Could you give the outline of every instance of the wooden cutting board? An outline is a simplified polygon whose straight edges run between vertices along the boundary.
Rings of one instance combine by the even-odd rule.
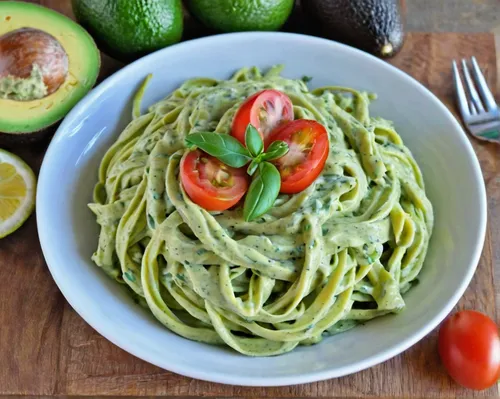
[[[402,354],[380,365],[347,377],[309,384],[274,388],[249,388],[214,384],[183,377],[160,369],[132,356],[110,343],[91,328],[69,307],[53,281],[44,261],[37,236],[35,216],[32,216],[22,228],[0,242],[0,395],[113,395],[149,396],[153,395],[239,397],[323,397],[328,396],[351,397],[384,396],[412,397],[499,396],[497,385],[483,392],[469,391],[461,388],[449,379],[439,362],[436,343],[436,331]],[[493,34],[437,34],[409,33],[403,52],[390,62],[413,76],[430,89],[454,112],[454,101],[450,64],[451,60],[475,55],[484,70],[490,87],[497,87],[495,42]],[[496,302],[495,268],[500,271],[500,147],[471,139],[482,166],[489,198],[489,225],[482,257],[473,280],[459,304],[458,309],[470,308],[482,311],[498,321]],[[23,157],[38,172],[48,140],[28,147],[19,146],[7,148]],[[102,77],[116,69],[119,65],[104,57]],[[68,2],[54,1],[43,2],[65,12],[69,12]]]

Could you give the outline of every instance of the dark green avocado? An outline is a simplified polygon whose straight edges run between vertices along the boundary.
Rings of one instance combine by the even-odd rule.
[[[294,8],[295,0],[185,0],[184,3],[192,16],[193,16],[204,25],[213,30],[220,32],[253,31],[257,30],[261,31],[278,30],[284,25]]]
[[[371,53],[380,57],[390,57],[396,54],[402,47],[404,40],[404,18],[403,3],[399,0],[302,0],[301,4],[304,12],[322,36],[345,43]]]
[[[77,20],[94,38],[100,49],[117,60],[128,62],[147,54],[180,41],[183,30],[183,14],[181,0],[72,0],[73,11]]]

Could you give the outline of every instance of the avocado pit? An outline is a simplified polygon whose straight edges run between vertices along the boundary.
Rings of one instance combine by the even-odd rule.
[[[44,98],[55,92],[64,82],[68,75],[68,55],[56,38],[46,32],[32,28],[22,28],[7,33],[0,37],[0,98],[18,101],[29,101]]]

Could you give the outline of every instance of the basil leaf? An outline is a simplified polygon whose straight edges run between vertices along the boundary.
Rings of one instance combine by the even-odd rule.
[[[251,221],[266,213],[273,205],[280,191],[281,181],[280,173],[274,165],[268,162],[259,163],[259,169],[252,182],[246,195],[243,212],[246,221]]]
[[[264,161],[268,160],[266,161],[277,159],[287,154],[289,150],[289,147],[287,143],[283,141],[275,141],[273,142],[272,142],[267,151],[262,155],[261,160]]]
[[[247,174],[251,176],[254,174],[258,167],[260,161],[258,159],[254,159],[250,164],[247,169]]]
[[[264,144],[262,138],[260,134],[254,126],[248,123],[245,134],[245,143],[247,148],[252,156],[256,157],[263,152]]]
[[[229,135],[225,134],[197,132],[189,134],[185,139],[185,143],[189,148],[196,147],[209,154],[215,157],[227,165],[233,167],[238,168],[243,166],[251,160],[250,152],[236,139]]]

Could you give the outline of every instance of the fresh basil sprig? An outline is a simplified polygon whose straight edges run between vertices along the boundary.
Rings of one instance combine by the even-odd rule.
[[[258,165],[258,172],[253,179],[245,198],[243,212],[245,221],[251,221],[266,213],[273,205],[279,193],[281,185],[281,177],[277,168],[272,164],[268,162],[263,162]]]
[[[186,145],[190,148],[196,147],[218,159],[229,166],[239,168],[249,163],[247,172],[250,176],[254,176],[245,198],[243,212],[245,221],[251,221],[265,214],[273,205],[279,193],[281,185],[281,178],[278,169],[268,161],[277,159],[285,155],[289,150],[288,144],[283,141],[276,141],[271,143],[266,152],[264,152],[264,142],[259,132],[253,125],[249,124],[245,132],[245,140],[246,148],[236,139],[230,135],[206,132],[198,132],[189,134],[185,139]]]
[[[186,145],[190,148],[198,147],[205,152],[215,157],[227,165],[236,168],[242,167],[252,160],[251,154],[238,140],[231,136],[226,134],[221,134],[206,132],[190,133],[185,139]]]
[[[257,161],[257,159],[253,159],[249,165],[247,169],[247,174],[251,176],[254,174],[257,169],[259,165],[260,161]]]
[[[283,141],[279,140],[271,143],[266,152],[266,153],[262,154],[261,156],[261,160],[264,161],[274,160],[280,158],[288,153],[289,149],[289,147],[287,143]]]
[[[262,153],[264,148],[264,144],[261,135],[253,125],[249,124],[246,129],[245,134],[245,143],[248,150],[253,157],[258,157]]]

